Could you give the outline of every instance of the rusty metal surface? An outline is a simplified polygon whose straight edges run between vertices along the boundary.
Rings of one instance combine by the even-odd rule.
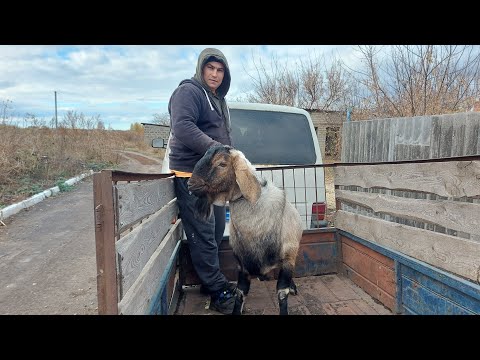
[[[376,301],[346,277],[335,274],[318,276],[309,276],[294,279],[298,290],[298,295],[288,295],[289,315],[392,315],[392,312]],[[253,278],[249,293],[245,300],[244,315],[279,315],[276,293],[276,280],[262,281]],[[209,303],[209,296],[200,294],[199,286],[191,286],[184,289],[175,315],[223,315],[215,311],[206,309]]]
[[[337,272],[337,262],[339,253],[335,236],[335,229],[331,228],[323,228],[325,229],[305,230],[303,234],[299,249],[294,277],[300,277],[325,274],[333,273]],[[237,262],[234,256],[231,248],[228,242],[228,237],[221,244],[219,250],[219,258],[221,270],[230,281],[236,281],[238,273],[237,266]],[[183,285],[194,285],[201,284],[192,265],[187,241],[184,241],[180,253],[180,263],[181,277],[183,281]],[[267,275],[274,280],[277,274],[276,269]]]

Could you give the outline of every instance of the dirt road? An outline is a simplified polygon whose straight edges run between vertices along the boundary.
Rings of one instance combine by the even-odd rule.
[[[93,220],[93,191],[92,178],[90,177],[76,185],[72,191],[48,198],[42,202],[5,220],[6,226],[0,226],[0,314],[97,314],[95,242]],[[130,152],[122,152],[123,160],[120,170],[138,172],[160,172],[161,159]]]

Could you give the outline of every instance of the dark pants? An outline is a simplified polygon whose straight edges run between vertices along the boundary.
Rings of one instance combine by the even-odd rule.
[[[179,216],[182,220],[183,225],[188,241],[192,262],[197,274],[207,291],[214,292],[223,289],[228,281],[225,276],[221,273],[219,265],[218,249],[223,237],[225,226],[225,207],[214,206],[213,216],[206,220],[197,218],[195,214],[195,203],[198,198],[194,195],[189,193],[187,184],[188,178],[181,178],[175,178],[175,188],[179,210]]]

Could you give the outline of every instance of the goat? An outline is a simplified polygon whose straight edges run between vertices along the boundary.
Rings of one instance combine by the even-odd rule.
[[[188,182],[189,191],[198,197],[197,210],[204,216],[210,216],[212,205],[225,206],[228,200],[230,211],[230,244],[240,267],[238,277],[235,305],[232,314],[238,315],[242,313],[246,295],[249,293],[251,276],[263,278],[273,269],[280,268],[276,286],[280,315],[288,315],[288,293],[297,294],[297,289],[293,279],[296,259],[303,230],[300,215],[293,205],[287,200],[284,190],[278,188],[271,182],[259,177],[254,167],[241,151],[225,145],[218,145],[210,148],[195,166],[191,177]]]

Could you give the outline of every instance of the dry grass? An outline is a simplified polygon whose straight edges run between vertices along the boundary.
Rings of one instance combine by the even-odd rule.
[[[0,125],[0,189],[0,208],[21,200],[50,187],[57,185],[70,177],[77,175],[90,169],[97,171],[107,167],[115,168],[121,160],[115,150],[135,150],[149,152],[149,146],[143,142],[143,134],[131,131],[69,129],[63,128],[53,129],[45,127],[25,128],[8,125]]]

